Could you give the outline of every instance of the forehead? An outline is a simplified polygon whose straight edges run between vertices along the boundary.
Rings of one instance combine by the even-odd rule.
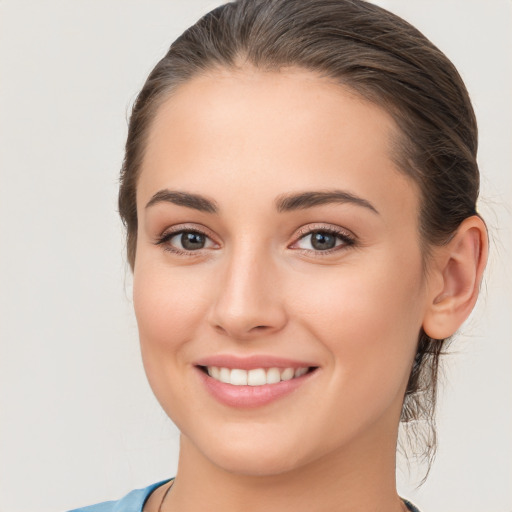
[[[396,169],[392,155],[392,148],[397,129],[392,117],[383,109],[365,100],[355,92],[309,71],[293,69],[277,72],[264,72],[250,68],[233,71],[218,70],[194,78],[174,91],[160,107],[150,129],[137,194],[141,202],[163,188],[181,188],[193,191],[199,187],[228,194],[262,196],[303,189],[340,188],[381,199],[384,191],[396,191],[387,200],[403,202],[409,196],[410,208],[416,208],[417,194],[413,182]]]

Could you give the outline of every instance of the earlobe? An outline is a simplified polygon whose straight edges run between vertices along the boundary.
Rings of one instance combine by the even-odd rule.
[[[481,218],[475,215],[464,220],[449,243],[439,248],[435,257],[433,273],[435,274],[430,292],[428,307],[424,318],[423,329],[428,336],[434,339],[445,339],[453,335],[470,314],[476,302],[485,265],[487,260],[488,244],[487,229]]]

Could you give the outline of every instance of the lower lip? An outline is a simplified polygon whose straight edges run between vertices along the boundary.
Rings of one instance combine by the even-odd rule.
[[[231,407],[244,408],[251,408],[264,406],[277,400],[293,392],[309,379],[316,371],[308,373],[300,377],[273,384],[267,384],[259,386],[251,386],[247,385],[237,386],[221,382],[212,378],[199,368],[196,368],[200,378],[208,391],[213,397],[223,404]]]

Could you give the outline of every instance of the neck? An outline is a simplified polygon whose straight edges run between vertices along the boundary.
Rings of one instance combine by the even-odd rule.
[[[265,512],[278,510],[282,512],[304,512],[313,510],[317,512],[369,512],[374,511],[399,512],[405,509],[396,492],[395,471],[395,460],[396,440],[383,445],[383,439],[380,435],[373,439],[365,439],[354,443],[348,448],[334,452],[294,469],[276,474],[266,475],[249,475],[230,472],[214,464],[203,455],[186,436],[182,436],[177,478],[162,510],[186,512],[227,512],[243,510],[247,512]]]

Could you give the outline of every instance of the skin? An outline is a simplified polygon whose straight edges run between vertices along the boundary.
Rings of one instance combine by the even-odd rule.
[[[162,510],[199,511],[263,510],[300,511],[403,511],[395,486],[395,450],[400,411],[420,328],[454,331],[471,309],[479,282],[478,270],[461,285],[461,262],[473,261],[467,268],[482,269],[484,228],[473,219],[455,240],[461,242],[434,252],[432,268],[425,274],[418,232],[419,193],[414,183],[395,168],[390,151],[395,125],[387,112],[339,86],[300,69],[267,74],[247,67],[237,71],[220,70],[195,78],[180,87],[160,108],[151,128],[137,190],[138,235],[134,277],[134,302],[145,369],[156,398],[182,432],[177,480]],[[220,404],[205,391],[193,363],[200,358],[221,353],[242,356],[262,354],[313,362],[319,369],[293,393],[262,407],[240,409]],[[276,210],[275,201],[284,194],[341,189],[370,203],[374,209],[351,202],[338,202],[284,212]],[[166,201],[149,202],[162,189],[203,195],[216,203],[219,213],[207,212]],[[160,237],[172,228],[204,231],[208,236],[205,248],[179,255],[169,249],[181,248],[179,236],[158,245]],[[333,252],[316,251],[306,230],[338,229],[351,237],[353,244],[339,239]],[[157,510],[165,489],[160,488],[149,498],[144,511]],[[444,308],[448,299],[466,291],[465,307]]]

